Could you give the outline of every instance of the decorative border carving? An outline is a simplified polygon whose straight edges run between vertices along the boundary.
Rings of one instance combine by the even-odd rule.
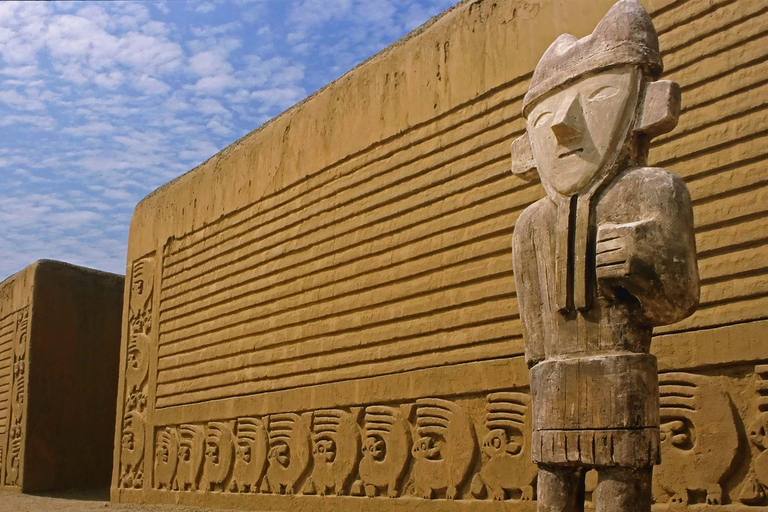
[[[150,355],[149,351],[153,341],[153,314],[155,270],[155,258],[153,253],[134,262],[131,269],[130,284],[124,396],[123,419],[121,426],[121,446],[117,487],[140,489],[144,487],[144,465],[146,438],[148,382]]]
[[[16,322],[14,330],[12,355],[13,363],[10,398],[10,412],[7,433],[7,447],[4,454],[0,454],[0,461],[5,454],[3,462],[3,484],[7,486],[21,486],[25,431],[24,433],[27,371],[27,352],[29,336],[29,307],[26,307],[16,313]]]

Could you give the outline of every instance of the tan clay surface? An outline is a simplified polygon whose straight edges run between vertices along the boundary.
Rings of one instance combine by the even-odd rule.
[[[111,465],[110,449],[114,431],[113,415],[117,386],[120,322],[124,277],[53,261],[42,260],[0,283],[0,463],[0,487],[20,488],[27,492],[35,492],[99,486],[108,484],[106,475]]]
[[[561,33],[588,36],[613,4],[612,0],[490,0],[465,2],[146,199],[136,209],[130,231],[112,498],[121,502],[175,503],[262,510],[536,510],[528,446],[531,418],[527,368],[509,247],[521,211],[546,195],[540,183],[510,173],[510,144],[525,132],[522,105],[536,62]],[[654,493],[658,502],[721,509],[715,500],[741,509],[766,505],[765,381],[755,369],[768,362],[765,334],[768,323],[768,115],[764,104],[768,89],[768,7],[763,0],[641,0],[656,26],[665,69],[660,79],[679,83],[683,100],[677,128],[653,139],[648,165],[680,175],[690,191],[701,286],[700,307],[690,318],[656,328],[651,349],[662,375],[661,428],[665,433]],[[711,433],[732,432],[726,444]],[[664,126],[663,116],[642,123]]]

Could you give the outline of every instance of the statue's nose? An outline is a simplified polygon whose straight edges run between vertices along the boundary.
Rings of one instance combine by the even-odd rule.
[[[574,95],[565,99],[556,113],[551,125],[551,128],[559,144],[564,145],[571,143],[578,140],[582,137],[584,126],[582,109],[578,95]]]

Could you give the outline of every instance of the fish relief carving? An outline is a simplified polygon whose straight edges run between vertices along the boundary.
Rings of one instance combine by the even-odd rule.
[[[722,504],[722,484],[733,471],[739,443],[738,432],[729,397],[723,392],[713,378],[694,374],[682,373],[659,374],[660,394],[660,420],[662,464],[655,467],[653,476],[654,496],[657,502],[688,504],[694,492],[698,491],[706,493],[706,504]]]
[[[449,401],[435,398],[419,399],[416,404],[417,425],[416,432],[418,437],[414,443],[412,454],[414,459],[412,479],[415,493],[427,499],[432,499],[436,492],[445,492],[446,499],[456,499],[457,491],[467,477],[477,452],[477,444],[473,427],[470,418],[461,407]]]
[[[506,499],[508,491],[520,492],[520,500],[533,500],[535,495],[534,488],[538,471],[538,467],[532,462],[530,454],[530,396],[523,393],[501,392],[488,395],[487,411],[485,423],[488,433],[483,440],[480,448],[483,459],[483,467],[473,478],[471,492],[475,497],[480,498],[487,493],[493,500],[502,501]]]

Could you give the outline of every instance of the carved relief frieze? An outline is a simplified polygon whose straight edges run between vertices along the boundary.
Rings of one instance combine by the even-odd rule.
[[[765,504],[768,493],[768,365],[757,365],[755,369],[755,388],[759,397],[757,415],[748,426],[747,433],[750,444],[758,453],[753,459],[752,465],[746,481],[740,491],[739,499],[742,503],[750,505],[760,505]]]
[[[4,484],[10,486],[20,486],[24,446],[24,430],[27,370],[27,353],[29,333],[29,308],[25,308],[16,313],[15,329],[12,342],[13,348],[11,357],[13,362],[10,401],[10,411],[7,434],[8,444],[4,459]]]
[[[660,392],[660,419],[662,464],[654,469],[654,496],[657,502],[688,504],[693,493],[702,493],[707,504],[723,504],[722,485],[732,472],[738,452],[739,442],[737,426],[728,395],[721,389],[714,378],[690,373],[666,373],[659,376]]]
[[[535,486],[538,468],[531,460],[530,451],[531,434],[530,413],[530,398],[528,394],[512,392],[491,393],[487,400],[485,424],[487,433],[481,443],[483,462],[482,470],[473,477],[471,491],[476,498],[486,497],[499,501],[505,500],[510,492],[518,493],[521,500],[533,500],[535,495]]]
[[[125,378],[125,398],[121,436],[120,466],[119,485],[124,488],[142,488],[144,484],[144,471],[143,466],[145,454],[146,434],[149,355],[150,339],[153,334],[153,300],[155,269],[155,260],[152,255],[134,262],[131,268]],[[158,450],[172,447],[168,438],[158,439]],[[162,485],[160,480],[156,480],[155,485]],[[161,467],[161,473],[165,468]]]

